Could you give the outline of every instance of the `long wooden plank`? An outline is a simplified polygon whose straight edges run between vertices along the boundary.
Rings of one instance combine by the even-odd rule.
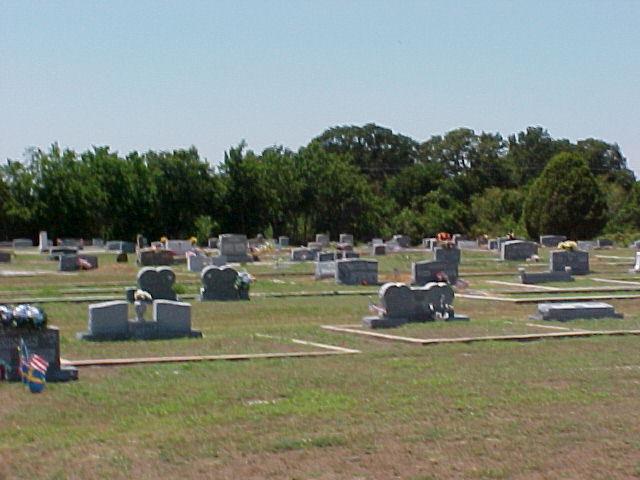
[[[61,359],[61,364],[64,366],[85,367],[96,366],[121,366],[141,364],[179,363],[190,362],[215,361],[237,361],[259,359],[293,358],[316,357],[353,354],[357,351],[326,351],[298,352],[287,352],[244,354],[213,355],[195,356],[144,357],[136,358],[87,359],[85,360],[77,360]]]
[[[424,345],[429,345],[478,342],[487,341],[531,341],[549,338],[565,338],[599,336],[609,336],[640,335],[640,330],[586,331],[578,331],[526,334],[504,335],[450,338],[424,339],[392,335],[346,327],[326,325],[321,326],[321,328],[331,331],[346,333],[351,333],[385,340]]]

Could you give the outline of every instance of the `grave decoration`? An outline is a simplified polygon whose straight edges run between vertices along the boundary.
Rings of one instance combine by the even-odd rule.
[[[529,318],[536,320],[557,321],[566,321],[578,319],[618,318],[623,318],[622,314],[615,312],[614,306],[601,302],[590,301],[586,302],[565,302],[541,303],[537,305],[537,313]]]
[[[46,364],[44,371],[44,376],[49,382],[75,380],[79,377],[75,368],[61,366],[60,359],[60,335],[57,327],[47,325],[47,316],[43,309],[33,305],[22,304],[17,306],[7,305],[0,305],[0,363],[3,367],[5,379],[13,381],[21,380],[20,359],[20,347],[22,342],[31,354],[38,355],[42,360],[42,365]]]
[[[250,286],[254,279],[251,275],[246,272],[239,272],[230,266],[208,266],[203,269],[201,275],[202,287],[200,291],[200,301],[222,301],[249,300],[249,296]]]
[[[386,283],[379,290],[380,305],[370,304],[370,310],[377,315],[363,317],[363,325],[370,328],[389,328],[401,326],[407,323],[435,321],[439,319],[448,321],[459,320],[470,320],[467,316],[455,314],[453,306],[454,292],[450,284],[442,283],[432,283],[419,287],[413,287],[400,283]]]
[[[92,270],[98,268],[98,257],[91,255],[59,255],[59,271],[64,272],[83,270]]]

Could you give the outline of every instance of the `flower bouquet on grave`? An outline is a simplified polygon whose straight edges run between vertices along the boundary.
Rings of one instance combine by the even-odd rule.
[[[235,287],[238,292],[239,297],[248,299],[249,295],[250,284],[256,279],[246,271],[239,273],[235,283]]]
[[[27,329],[41,329],[45,327],[47,322],[47,315],[41,308],[33,306],[29,304],[21,304],[14,307],[10,305],[0,305],[0,324],[4,327],[9,327]]]
[[[438,245],[444,248],[452,248],[453,246],[453,239],[450,233],[446,232],[439,232],[436,236],[436,240],[438,244]]]
[[[563,241],[565,242],[560,242],[557,247],[560,249],[564,250],[571,251],[577,250],[578,246],[576,242],[574,241]]]

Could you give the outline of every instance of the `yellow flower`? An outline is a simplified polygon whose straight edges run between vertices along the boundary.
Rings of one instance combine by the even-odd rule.
[[[165,236],[162,236],[160,239],[160,240],[162,243],[166,243],[168,240],[169,239]]]
[[[189,238],[191,239],[189,239],[192,244],[197,244],[198,240],[197,241],[197,237],[193,236],[191,237]]]

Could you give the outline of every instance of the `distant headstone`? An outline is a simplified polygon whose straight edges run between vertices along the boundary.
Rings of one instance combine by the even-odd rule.
[[[320,262],[324,262],[335,261],[336,259],[336,252],[318,252],[317,255],[317,261]]]
[[[501,260],[525,260],[538,253],[538,247],[536,243],[528,241],[518,240],[511,240],[501,244]]]
[[[185,253],[192,250],[193,246],[190,240],[167,240],[165,243],[165,248],[170,251],[174,252],[176,257],[184,257]]]
[[[336,271],[335,278],[338,283],[349,285],[376,285],[378,282],[378,263],[376,260],[356,259],[342,259],[336,261]]]
[[[512,241],[514,239],[510,239],[509,237],[499,237],[496,239],[497,243],[497,250],[501,252],[502,244],[508,241]]]
[[[206,267],[212,265],[212,257],[208,257],[203,255],[186,255],[187,263],[187,267],[188,271],[193,272],[199,273]]]
[[[168,267],[145,267],[138,271],[137,280],[138,288],[149,293],[154,301],[159,299],[176,301],[177,297],[173,289],[176,277],[174,272]]]
[[[427,249],[428,250],[433,250],[437,245],[437,239],[435,238],[423,238],[422,242],[423,248]]]
[[[479,248],[479,246],[477,240],[463,240],[459,239],[457,242],[457,245],[459,249],[475,249]]]
[[[456,265],[460,263],[461,253],[460,249],[453,247],[446,248],[444,247],[436,247],[434,250],[434,260],[437,261],[444,262]]]
[[[613,247],[613,241],[609,239],[602,238],[597,240],[597,246],[598,248]]]
[[[337,254],[336,259],[345,259],[356,258],[360,258],[360,254],[354,251],[350,250],[345,250],[341,251],[338,251]]]
[[[235,263],[241,263],[252,262],[253,258],[247,254],[248,248],[248,241],[246,235],[234,234],[223,234],[219,236],[218,247],[220,249],[220,253],[226,257],[228,262]]]
[[[313,261],[315,258],[317,252],[313,250],[306,248],[293,248],[291,251],[291,261]]]
[[[94,269],[98,268],[98,257],[91,255],[59,255],[59,271],[64,272],[76,271],[84,269]]]
[[[289,237],[285,236],[280,236],[278,239],[278,244],[281,248],[285,248],[289,246],[289,241],[290,241]]]
[[[14,239],[12,243],[14,248],[18,249],[19,248],[28,248],[33,247],[33,241],[30,239],[21,238],[19,239]]]
[[[49,244],[48,235],[46,231],[40,231],[39,234],[39,248],[40,252],[43,252],[48,250],[49,248]]]
[[[317,280],[327,278],[335,278],[336,270],[336,261],[319,261],[315,263],[315,279]]]
[[[382,245],[384,244],[384,240],[381,238],[373,238],[371,242],[372,245]]]
[[[601,302],[556,302],[552,303],[542,303],[538,304],[538,312],[530,318],[537,320],[558,321],[566,321],[578,319],[615,318],[623,318],[623,315],[616,312],[613,306],[609,304]]]
[[[640,271],[640,252],[636,252],[635,258],[635,262],[634,267],[632,271],[632,273],[639,273]]]
[[[578,241],[577,244],[579,250],[589,250],[593,249],[597,247],[597,242],[593,241]]]
[[[488,250],[498,250],[498,239],[489,239],[487,245]]]
[[[135,245],[133,242],[129,242],[118,240],[114,241],[110,241],[106,242],[105,247],[106,251],[119,251],[125,253],[135,253]]]
[[[397,234],[393,236],[392,241],[396,242],[400,248],[409,248],[411,243],[411,240],[409,236]]]
[[[343,244],[347,244],[354,245],[354,238],[352,234],[341,233],[339,237],[339,243]]]
[[[102,248],[104,247],[104,240],[101,238],[92,238],[92,239],[91,243],[93,247]]]
[[[523,284],[536,284],[554,282],[567,282],[574,281],[570,267],[566,267],[565,271],[532,272],[531,273],[527,273],[524,268],[518,268],[522,285]]]
[[[217,248],[218,242],[218,237],[213,237],[208,239],[208,248],[214,249],[212,248]]]
[[[202,286],[200,299],[203,301],[223,301],[248,299],[248,290],[246,297],[241,296],[239,289],[239,274],[235,269],[229,266],[218,267],[214,266],[208,266],[202,271],[201,276]]]
[[[5,251],[0,251],[0,263],[10,263],[11,261],[11,252]]]
[[[383,244],[373,244],[372,247],[372,252],[371,252],[373,256],[386,255],[386,246]]]
[[[434,321],[439,317],[449,320],[468,320],[468,316],[456,315],[453,308],[454,292],[452,287],[445,283],[432,283],[419,287],[411,287],[398,283],[387,283],[378,291],[382,306],[382,311],[376,316],[363,317],[363,325],[372,328],[385,328],[396,327],[409,322],[419,322]]]
[[[127,263],[128,261],[128,257],[127,253],[122,252],[117,255],[116,260],[117,263]]]
[[[560,272],[565,271],[565,267],[570,267],[574,275],[584,275],[588,274],[590,270],[589,265],[589,254],[587,251],[575,250],[559,250],[550,252],[550,271]]]
[[[421,261],[412,263],[412,284],[417,285],[424,285],[435,282],[445,282],[447,279],[451,284],[455,284],[458,278],[458,263],[439,261]]]
[[[330,243],[330,239],[329,235],[325,234],[316,234],[315,239],[315,243],[319,244],[322,248],[326,248]]]
[[[141,249],[147,247],[148,243],[147,239],[142,235],[140,234],[139,233],[136,237],[136,245],[138,249]]]
[[[566,241],[567,237],[563,235],[540,235],[540,244],[544,247],[553,248],[557,248],[558,244],[562,242]]]
[[[174,257],[173,252],[163,249],[148,248],[138,249],[136,262],[141,266],[171,266],[174,262]]]

